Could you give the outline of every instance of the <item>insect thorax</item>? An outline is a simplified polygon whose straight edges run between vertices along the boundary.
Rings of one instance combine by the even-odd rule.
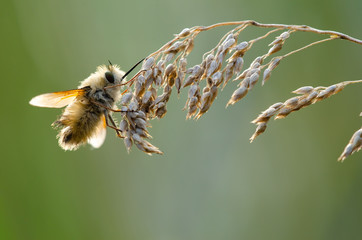
[[[102,89],[98,89],[90,96],[89,97],[100,104],[105,106],[109,107],[113,106],[115,100],[104,90]]]

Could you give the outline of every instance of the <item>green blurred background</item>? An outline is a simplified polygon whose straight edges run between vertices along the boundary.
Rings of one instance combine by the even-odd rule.
[[[306,24],[314,27],[339,31],[361,39],[362,1],[269,0],[249,1],[244,0],[202,1],[119,1],[111,0],[99,1],[1,0],[1,70],[2,76],[1,115],[0,220],[0,239],[88,239],[148,239],[152,240],[215,239],[362,239],[362,156],[359,152],[341,164],[336,161],[351,136],[361,125],[361,85],[348,87],[338,95],[294,114],[283,120],[272,122],[266,132],[250,145],[248,140],[255,128],[250,122],[258,113],[274,103],[292,97],[291,91],[306,85],[329,85],[340,81],[361,79],[362,46],[345,41],[335,41],[316,46],[294,55],[280,64],[264,88],[258,84],[245,100],[227,109],[225,105],[235,88],[231,83],[218,97],[210,111],[198,121],[185,121],[186,113],[181,110],[185,102],[186,92],[179,97],[173,96],[164,119],[152,121],[153,143],[166,153],[162,156],[148,156],[134,148],[128,155],[122,142],[110,130],[104,145],[98,151],[86,146],[75,152],[65,152],[57,146],[56,132],[49,126],[62,111],[58,109],[43,109],[30,106],[28,102],[32,97],[41,93],[71,89],[109,59],[127,69],[140,59],[157,49],[183,28],[226,21],[253,19],[265,23]],[[212,48],[229,28],[202,33],[189,59],[190,64],[198,63],[203,52]],[[287,43],[284,53],[318,38],[308,33],[296,33]],[[256,45],[250,56],[264,53],[268,40]],[[248,29],[242,36],[247,39],[261,33],[258,29]]]

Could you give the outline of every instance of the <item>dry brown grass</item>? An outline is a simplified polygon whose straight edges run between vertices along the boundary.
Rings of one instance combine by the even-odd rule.
[[[221,89],[231,80],[238,82],[238,87],[232,95],[226,106],[232,105],[244,98],[254,87],[261,78],[262,85],[269,80],[273,71],[284,59],[293,54],[320,43],[333,40],[342,39],[362,45],[362,41],[339,32],[322,30],[302,25],[264,24],[250,20],[246,21],[218,23],[207,27],[199,26],[184,29],[171,40],[146,58],[141,69],[128,84],[128,92],[124,94],[119,107],[124,110],[119,127],[127,149],[130,150],[133,143],[141,150],[149,154],[155,153],[162,154],[160,150],[147,141],[151,137],[147,129],[149,120],[156,118],[162,118],[167,112],[167,104],[173,91],[179,92],[188,87],[188,96],[185,106],[187,111],[186,118],[199,119],[209,110]],[[256,124],[257,128],[250,140],[252,142],[258,136],[266,130],[267,124],[274,115],[276,119],[284,118],[290,114],[324,99],[328,98],[342,90],[345,86],[362,82],[362,80],[341,82],[328,87],[315,87],[307,86],[299,88],[292,93],[299,95],[282,102],[274,104],[258,116],[252,123]],[[187,57],[194,47],[194,40],[201,32],[224,26],[235,26],[235,28],[225,34],[214,48],[204,54],[201,63],[192,67],[187,67]],[[283,55],[275,56],[282,48],[285,43],[295,32],[311,32],[326,37]],[[257,57],[243,71],[244,63],[244,56],[259,40],[268,38],[272,34],[279,31],[284,31],[271,41],[268,52]],[[354,152],[360,150],[362,138],[360,129],[354,135],[339,159],[343,160]],[[257,27],[269,29],[264,35],[247,41],[239,39],[239,35],[246,27]]]

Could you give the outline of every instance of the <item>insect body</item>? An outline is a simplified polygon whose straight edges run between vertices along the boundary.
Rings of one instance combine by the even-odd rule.
[[[32,105],[40,107],[59,108],[66,107],[63,113],[58,120],[51,125],[60,129],[58,136],[59,144],[64,150],[76,150],[83,144],[88,143],[98,149],[104,142],[106,134],[106,126],[113,128],[117,131],[118,136],[120,136],[119,131],[116,127],[110,112],[114,111],[115,105],[121,96],[120,90],[122,86],[122,81],[128,73],[132,71],[142,60],[126,73],[126,74],[115,65],[111,64],[107,66],[103,65],[98,67],[96,72],[91,74],[89,77],[82,81],[78,89],[43,94],[35,97],[29,102]]]

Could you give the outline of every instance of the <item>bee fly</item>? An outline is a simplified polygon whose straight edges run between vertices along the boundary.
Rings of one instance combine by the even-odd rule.
[[[121,137],[119,132],[111,115],[112,112],[121,112],[121,110],[115,110],[116,104],[122,94],[120,91],[122,86],[130,82],[122,83],[126,76],[139,64],[144,60],[142,59],[126,73],[120,70],[118,66],[113,64],[99,66],[96,72],[91,74],[89,77],[82,81],[78,89],[42,94],[31,99],[30,104],[38,107],[59,108],[66,107],[59,119],[52,124],[53,127],[59,128],[59,132],[57,136],[60,146],[65,150],[75,150],[87,142],[95,148],[99,148],[103,143],[105,139],[107,126],[116,130],[118,136]]]

